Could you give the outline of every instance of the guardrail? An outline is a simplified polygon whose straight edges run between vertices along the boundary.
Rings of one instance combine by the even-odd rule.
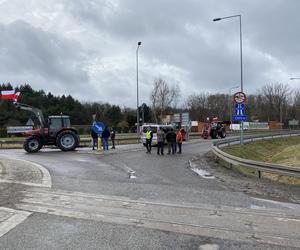
[[[254,169],[258,171],[259,179],[261,176],[261,172],[265,172],[295,177],[300,178],[300,168],[283,165],[279,164],[262,162],[250,160],[234,156],[227,153],[221,150],[220,147],[228,146],[232,144],[236,144],[240,142],[239,137],[230,139],[219,141],[214,142],[212,146],[212,151],[216,157],[221,159],[230,165],[238,166],[242,166]],[[300,131],[290,131],[286,132],[283,132],[271,134],[267,134],[248,136],[244,138],[244,142],[249,142],[259,140],[263,140],[281,137],[294,136],[300,136]]]
[[[0,140],[0,149],[9,148],[13,149],[14,148],[22,148],[25,138],[22,138],[22,140],[6,140],[4,139]],[[127,144],[133,144],[138,142],[137,137],[131,137],[133,138],[128,137],[130,138],[119,138],[115,140],[116,145]],[[92,145],[92,139],[90,138],[81,138],[80,141],[80,147],[88,147]]]
[[[18,137],[14,139],[0,139],[0,149],[7,148],[22,148],[25,138],[23,137]],[[117,134],[116,137],[115,141],[116,145],[127,144],[134,144],[139,142],[139,141],[136,135],[130,134]],[[92,138],[88,136],[86,136],[80,138],[80,147],[88,147],[92,145]],[[198,133],[190,133],[189,138],[189,139],[193,139],[200,138],[202,134]]]

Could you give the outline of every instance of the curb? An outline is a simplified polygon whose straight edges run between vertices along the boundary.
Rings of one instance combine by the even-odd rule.
[[[41,183],[30,182],[16,181],[9,179],[0,179],[0,183],[13,183],[26,185],[30,186],[41,187],[45,187],[50,188],[52,187],[52,183],[51,176],[49,172],[46,168],[41,165],[27,160],[10,158],[11,157],[2,157],[4,156],[0,157],[5,160],[13,161],[16,166],[21,166],[21,167],[25,165],[24,163],[28,164],[29,165],[40,172],[42,176]],[[4,173],[8,167],[9,168],[7,165],[1,162],[2,169],[3,167],[4,169]],[[26,171],[26,168],[22,168],[23,171]]]

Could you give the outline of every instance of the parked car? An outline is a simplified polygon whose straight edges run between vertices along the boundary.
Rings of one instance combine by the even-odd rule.
[[[150,124],[146,124],[141,127],[141,139],[144,146],[146,145],[146,133],[149,126],[153,134],[152,143],[152,145],[157,145],[157,133],[160,127],[161,128],[162,128],[165,133],[166,133],[174,127],[172,125],[168,125]]]

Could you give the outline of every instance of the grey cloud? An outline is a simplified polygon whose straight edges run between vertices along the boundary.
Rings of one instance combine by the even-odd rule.
[[[1,25],[0,30],[6,38],[1,41],[1,58],[6,64],[1,70],[6,77],[13,75],[44,83],[51,82],[50,88],[58,88],[82,99],[108,101],[134,107],[136,98],[135,55],[137,41],[142,40],[140,52],[140,67],[141,95],[144,99],[148,98],[153,80],[161,76],[174,83],[178,82],[185,95],[199,91],[228,92],[228,88],[240,83],[239,32],[238,19],[229,19],[218,22],[212,22],[213,18],[242,13],[243,21],[243,42],[244,76],[245,90],[251,92],[270,82],[288,81],[289,74],[300,77],[300,71],[298,66],[300,51],[298,44],[299,35],[297,29],[300,23],[298,12],[300,5],[297,0],[275,0],[269,3],[259,0],[243,1],[235,0],[221,1],[213,0],[204,2],[195,0],[180,1],[166,0],[141,1],[135,0],[79,0],[75,1],[63,0],[63,12],[56,16],[63,16],[64,25],[60,26],[60,20],[55,20],[58,25],[56,30],[46,30],[41,23],[29,23],[18,21],[7,26]],[[74,34],[64,35],[69,23],[73,23]]]
[[[1,73],[4,81],[8,81],[17,80],[18,84],[27,82],[35,86],[42,83],[31,82],[37,80],[41,80],[43,84],[53,89],[70,89],[72,93],[75,88],[89,81],[88,73],[82,69],[82,62],[86,60],[81,48],[76,42],[70,41],[51,33],[43,31],[42,29],[36,28],[23,21],[16,21],[6,26],[1,24],[0,29],[2,36],[0,43],[1,51],[0,56],[2,64]]]

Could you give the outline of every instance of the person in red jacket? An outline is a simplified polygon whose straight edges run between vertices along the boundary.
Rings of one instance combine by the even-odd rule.
[[[178,148],[178,153],[181,154],[182,152],[182,145],[183,137],[181,132],[180,129],[177,129],[176,134],[176,141]]]

